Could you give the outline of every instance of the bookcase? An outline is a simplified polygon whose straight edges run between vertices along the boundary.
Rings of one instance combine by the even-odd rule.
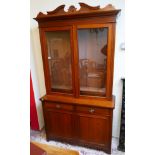
[[[112,126],[113,110],[115,106],[115,100],[113,95],[112,97],[113,76],[114,60],[115,36],[116,19],[117,15],[120,11],[116,9],[110,4],[102,8],[89,6],[83,3],[79,3],[81,9],[77,10],[74,6],[70,6],[67,12],[64,11],[65,5],[60,6],[53,11],[49,11],[45,14],[40,12],[35,19],[38,23],[39,27],[43,63],[46,89],[46,95],[41,98],[43,108],[47,140],[55,140],[102,150],[111,154]]]

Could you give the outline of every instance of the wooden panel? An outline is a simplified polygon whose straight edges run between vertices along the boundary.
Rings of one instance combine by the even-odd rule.
[[[109,116],[110,112],[109,109],[104,109],[95,107],[85,106],[76,106],[76,111],[78,112],[91,114],[96,115]]]
[[[79,97],[79,78],[76,77],[79,77],[79,73],[78,66],[79,62],[78,61],[78,47],[77,42],[78,44],[77,37],[77,29],[75,25],[73,25],[72,33],[73,37],[73,45],[74,49],[73,47],[74,55],[74,62],[73,60],[74,66],[74,76],[75,80],[74,78],[75,86],[75,93],[76,91],[75,96],[75,97]]]
[[[49,110],[47,110],[46,113],[47,117],[46,118],[46,130],[49,138],[50,137],[59,137],[68,138],[72,138],[74,137],[73,130],[73,125],[74,127],[73,123],[74,123],[72,114],[70,113],[60,112]]]
[[[114,54],[114,49],[112,49],[112,40],[113,42],[112,38],[114,34],[111,32],[113,32],[112,29],[112,25],[111,25],[107,28],[109,29],[108,32],[108,44],[107,51],[108,49],[107,56],[107,80],[106,84],[108,87],[107,86],[106,96],[107,98],[111,98],[112,96],[112,85],[113,79],[112,74],[113,76],[112,72],[113,74],[113,66],[114,56],[113,58]]]
[[[79,130],[79,140],[82,141],[87,142],[85,143],[99,144],[106,145],[104,146],[108,145],[108,118],[102,117],[96,117],[88,115],[79,114],[78,116]]]
[[[101,17],[97,17],[87,18],[87,20],[85,20],[82,18],[77,19],[79,20],[75,19],[69,19],[64,21],[62,20],[57,20],[41,22],[39,24],[39,28],[55,27],[62,27],[62,25],[65,26],[77,25],[86,24],[94,24],[98,23],[96,24],[111,23],[115,23],[116,21],[116,17],[114,16],[106,17],[108,16],[99,16]]]
[[[58,103],[52,103],[54,102],[45,104],[45,108],[48,108],[46,109],[50,108],[54,109],[61,110],[73,111],[74,108],[73,105],[66,104]]]
[[[94,23],[96,24],[87,25],[89,24],[81,24],[76,27],[79,29],[83,29],[90,28],[88,29],[93,28],[99,28],[108,27],[112,24],[106,24],[108,23],[104,24],[100,24]]]
[[[46,50],[47,52],[46,47],[46,43],[44,35],[44,31],[40,28],[39,30],[40,36],[41,49],[42,55],[43,65],[44,71],[45,83],[47,95],[50,91],[51,89],[50,85],[51,87],[51,84],[49,78],[49,73],[48,62],[48,58],[47,60],[48,56],[47,54]]]

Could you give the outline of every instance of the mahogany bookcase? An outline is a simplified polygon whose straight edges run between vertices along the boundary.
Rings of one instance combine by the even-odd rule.
[[[67,13],[64,10],[65,4],[52,11],[46,13],[48,14],[39,13],[35,19],[38,22],[40,34],[40,40],[41,46],[45,80],[46,90],[46,95],[41,98],[43,108],[47,140],[55,140],[102,150],[111,154],[112,127],[113,111],[115,104],[114,98],[112,95],[114,58],[115,36],[116,16],[121,11],[116,9],[110,4],[103,8],[89,6],[83,3],[79,3],[81,7],[78,11],[74,6],[70,6]]]

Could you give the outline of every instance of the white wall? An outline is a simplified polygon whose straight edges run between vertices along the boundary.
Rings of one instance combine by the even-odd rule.
[[[42,109],[40,101],[38,99],[46,93],[45,88],[42,59],[41,54],[41,49],[40,44],[38,27],[37,22],[32,18],[36,17],[39,12],[44,12],[53,10],[60,5],[65,4],[67,9],[70,5],[75,5],[78,9],[79,7],[78,2],[83,2],[89,5],[94,6],[101,5],[99,6],[103,7],[108,4],[113,4],[117,9],[121,9],[122,10],[117,20],[116,33],[116,42],[115,51],[114,76],[113,93],[116,97],[115,110],[114,109],[113,122],[113,136],[115,137],[119,137],[120,116],[121,106],[122,86],[121,81],[120,79],[126,75],[124,75],[125,71],[124,64],[125,54],[124,52],[120,50],[120,44],[125,41],[124,19],[125,13],[125,4],[124,0],[75,0],[77,1],[69,0],[55,0],[57,1],[51,0],[32,0],[30,1],[31,5],[31,14],[30,18],[31,22],[31,62],[32,80],[34,84],[35,100],[36,98],[37,105],[37,109],[39,120],[40,128],[42,128],[44,123],[42,118]]]
[[[40,76],[39,72],[42,68],[43,67],[38,64],[41,64],[42,65],[41,59],[37,59],[36,55],[37,55],[41,57],[42,56],[36,53],[34,53],[38,51],[36,47],[36,45],[33,40],[32,33],[31,36],[31,40],[30,57],[30,62],[31,74],[33,85],[34,93],[36,104],[37,114],[38,116],[39,128],[42,129],[44,125],[44,121],[43,116],[42,107],[41,103],[39,99],[44,93],[41,93],[44,91],[45,93],[45,89],[44,89],[40,87],[40,83],[43,83],[40,81],[44,81],[43,76]],[[42,78],[41,80],[39,79]]]

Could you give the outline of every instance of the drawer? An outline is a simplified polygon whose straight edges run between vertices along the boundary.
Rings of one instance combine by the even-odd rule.
[[[90,114],[101,115],[105,116],[110,115],[110,110],[108,109],[94,107],[84,106],[77,106],[76,109],[77,112],[80,112]]]
[[[52,108],[53,109],[60,110],[64,110],[73,111],[74,110],[74,106],[72,105],[61,103],[52,103],[54,102],[47,103],[47,101],[44,105],[46,109]]]

